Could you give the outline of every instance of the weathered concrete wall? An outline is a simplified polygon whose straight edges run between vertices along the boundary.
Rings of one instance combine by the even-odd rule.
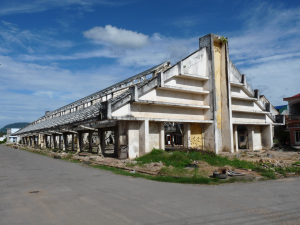
[[[139,98],[141,100],[156,101],[163,102],[167,102],[183,104],[202,105],[203,105],[203,95],[181,92],[173,91],[158,89],[154,89]]]
[[[185,74],[193,74],[198,75],[205,76],[206,72],[206,59],[207,61],[206,54],[206,50],[204,49],[200,49],[192,54],[188,57],[182,60],[183,72]]]
[[[272,133],[273,131],[271,123],[270,125],[261,126],[261,138],[262,148],[267,149],[268,149],[272,148],[273,144],[273,135]]]
[[[233,149],[232,140],[233,142],[232,136],[231,115],[229,109],[230,95],[230,86],[228,81],[227,66],[227,50],[226,43],[221,43],[221,102],[222,122],[221,120],[222,126],[222,146],[221,150],[223,151],[227,151],[229,152],[233,150],[232,147]]]
[[[203,124],[204,143],[204,148],[205,150],[209,150],[214,151],[215,140],[214,135],[214,124]]]
[[[183,126],[183,146],[186,148],[190,148],[191,146],[191,130],[190,123],[184,123]]]
[[[242,123],[246,124],[253,123],[265,123],[266,119],[266,115],[264,114],[255,114],[247,113],[233,112],[232,115],[232,122],[235,123]]]
[[[247,110],[260,111],[264,111],[253,101],[248,101],[236,99],[232,99],[232,110],[236,110],[234,109],[241,110]]]
[[[177,77],[173,77],[170,79],[165,81],[165,85],[178,86],[176,87],[188,88],[192,90],[209,90],[204,88],[204,83],[207,81],[198,80],[188,79],[176,76]]]
[[[149,120],[139,121],[139,154],[142,155],[147,153],[150,152],[149,143]]]
[[[167,122],[169,119],[180,120],[178,119],[187,120],[204,120],[204,116],[203,109],[191,108],[184,108],[168,106],[151,105],[151,107],[148,106],[150,105],[142,104],[132,104],[131,107],[132,116],[140,118],[161,118],[166,119]]]
[[[138,157],[140,156],[139,147],[139,122],[137,121],[129,121],[128,124],[128,149],[129,158],[133,158]]]
[[[190,124],[191,140],[191,148],[196,148],[203,149],[203,143],[202,126],[204,125],[196,123],[192,123]]]
[[[153,148],[158,149],[159,149],[160,145],[160,123],[154,122],[149,122],[149,149],[152,150]]]
[[[254,134],[253,139],[254,137],[253,144],[253,150],[261,150],[262,148],[262,135],[261,128],[262,126],[257,125],[253,125]]]

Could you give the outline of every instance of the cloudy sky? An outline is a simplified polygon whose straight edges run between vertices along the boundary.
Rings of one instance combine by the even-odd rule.
[[[13,122],[31,122],[44,114],[45,111],[51,111],[87,95],[93,93],[166,60],[170,60],[175,63],[198,48],[198,38],[212,32],[229,38],[230,58],[242,73],[247,74],[247,79],[254,89],[260,89],[260,93],[266,95],[273,105],[284,105],[282,98],[300,93],[300,1],[281,1],[209,0],[188,0],[184,1],[172,0],[129,0],[123,1],[99,0],[0,0],[0,127]]]

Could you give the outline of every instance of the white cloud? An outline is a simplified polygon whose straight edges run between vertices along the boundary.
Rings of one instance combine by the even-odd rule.
[[[97,26],[89,30],[84,32],[84,36],[87,38],[92,39],[101,43],[108,43],[113,45],[122,47],[127,48],[140,48],[148,44],[149,43],[148,36],[141,33],[138,33],[133,31],[115,27],[110,25],[106,25],[103,29],[103,27],[99,27]]]
[[[104,5],[115,6],[128,4],[121,1],[120,2],[116,1],[107,0],[50,0],[52,1],[46,0],[21,0],[23,1],[17,0],[2,0],[0,4],[0,15],[5,15],[25,13],[31,13],[40,12],[52,9],[57,8],[63,7],[64,9],[68,9],[68,7],[77,6],[76,9],[80,11],[92,11],[92,5]]]
[[[300,35],[300,7],[287,9],[280,6],[276,7],[268,4],[263,4],[259,6],[248,10],[248,13],[241,17],[245,22],[244,29],[238,32],[228,34],[229,37],[230,57],[240,71],[246,74],[247,78],[251,84],[253,89],[260,88],[260,93],[265,95],[273,105],[279,105],[286,104],[281,97],[284,95],[291,96],[299,93],[299,82],[297,81],[300,71],[300,67],[299,63],[300,59],[300,45],[299,41]]]

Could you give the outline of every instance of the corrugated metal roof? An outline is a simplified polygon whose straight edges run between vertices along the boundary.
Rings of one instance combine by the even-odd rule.
[[[66,125],[90,119],[97,118],[99,115],[101,102],[98,102],[93,105],[86,108],[80,109],[75,112],[45,120],[37,123],[34,122],[13,134],[16,135],[31,132],[38,130],[53,128],[64,125]],[[158,65],[125,80],[107,88],[79,100],[67,105],[67,106],[73,104],[77,102],[80,102],[93,96],[103,92],[110,89],[115,86],[125,83],[139,77],[148,75],[154,71],[159,68],[167,62]],[[112,104],[113,103],[131,94],[130,90],[125,90],[123,93],[111,99]],[[140,82],[136,84],[139,88],[148,83],[157,78],[155,77]],[[67,107],[65,106],[60,108],[61,109]],[[59,111],[58,109],[52,112]],[[45,117],[45,116],[42,117],[37,120]]]

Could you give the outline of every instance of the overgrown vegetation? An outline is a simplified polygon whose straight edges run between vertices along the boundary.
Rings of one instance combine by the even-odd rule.
[[[154,149],[149,153],[136,159],[138,162],[138,164],[144,164],[152,162],[161,162],[168,166],[172,166],[176,168],[184,168],[186,164],[190,164],[191,162],[199,160],[204,161],[213,166],[223,166],[228,165],[237,168],[254,169],[258,168],[251,162],[246,161],[237,159],[230,160],[229,158],[217,155],[213,152],[209,151],[181,151],[167,152],[162,150]]]

